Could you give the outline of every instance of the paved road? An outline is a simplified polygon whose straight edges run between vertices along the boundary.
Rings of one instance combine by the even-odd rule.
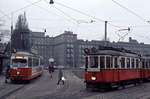
[[[79,71],[65,70],[64,73],[65,79],[66,77],[65,85],[59,85],[55,84],[57,83],[58,73],[57,70],[53,75],[53,79],[50,78],[50,76],[46,70],[43,75],[40,77],[31,81],[30,83],[23,83],[11,84],[13,83],[6,84],[4,83],[4,79],[1,75],[0,80],[0,99],[146,99],[150,98],[150,83],[145,83],[141,85],[134,87],[136,86],[131,85],[124,89],[115,90],[111,90],[106,92],[94,91],[86,91],[84,83],[82,77],[83,79],[83,72],[78,70]]]

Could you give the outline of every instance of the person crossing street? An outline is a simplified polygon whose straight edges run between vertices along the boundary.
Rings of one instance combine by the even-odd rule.
[[[57,84],[58,86],[60,82],[62,82],[64,86],[64,80],[63,73],[61,69],[59,69],[58,76],[58,80]]]
[[[52,75],[53,69],[51,65],[50,64],[48,68],[50,75],[50,77],[53,78]]]
[[[5,83],[7,83],[10,78],[10,66],[8,64],[5,74]]]

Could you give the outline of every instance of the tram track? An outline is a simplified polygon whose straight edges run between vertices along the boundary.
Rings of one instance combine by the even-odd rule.
[[[14,89],[9,92],[8,92],[5,94],[1,96],[0,95],[0,99],[6,99],[13,94],[24,88],[26,85],[21,85],[23,86],[20,86]]]
[[[57,81],[57,76],[58,72],[56,71],[53,76],[53,79],[50,79],[49,73],[45,72],[42,78],[33,80],[33,81],[28,84],[22,85],[24,84],[5,84],[9,86],[6,86],[6,90],[8,90],[8,87],[13,88],[13,90],[9,90],[6,94],[3,94],[0,92],[2,96],[0,96],[0,99],[149,99],[150,97],[149,93],[150,91],[150,83],[144,83],[140,85],[135,86],[133,85],[127,85],[125,89],[121,88],[108,91],[104,92],[98,91],[100,90],[95,90],[87,91],[83,82],[83,79],[79,79],[81,78],[76,76],[75,75],[71,70],[69,71],[64,71],[64,75],[66,79],[65,85],[56,85]],[[79,73],[79,72],[77,74],[81,75]],[[2,93],[4,89],[5,90],[4,88],[2,91]]]
[[[80,78],[78,78],[71,72],[73,71],[68,71],[70,72],[66,72],[65,75],[67,75],[66,79],[68,79],[65,83],[65,85],[58,85],[59,88],[55,88],[57,89],[51,93],[48,94],[43,96],[44,95],[36,97],[30,99],[44,99],[42,98],[47,99],[80,99],[86,97],[88,97],[99,93],[93,93],[95,94],[87,92],[85,88],[84,89],[84,84],[80,82],[84,82],[78,79]]]

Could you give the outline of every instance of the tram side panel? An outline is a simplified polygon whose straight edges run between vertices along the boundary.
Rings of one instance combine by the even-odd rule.
[[[118,69],[114,69],[110,70],[101,70],[98,72],[93,72],[85,71],[85,78],[87,81],[100,82],[116,82],[128,80],[139,79],[141,78],[140,74],[140,70],[138,69],[124,69],[116,70]],[[92,80],[92,77],[96,77],[96,80]]]
[[[122,81],[129,80],[140,79],[141,78],[140,74],[140,70],[138,69],[120,69],[119,72],[119,80]]]
[[[150,79],[150,69],[148,69],[148,76]]]
[[[32,76],[31,74],[32,78],[32,79],[38,77],[38,76],[42,75],[42,68],[40,64],[40,59],[38,58],[33,58],[32,72]]]
[[[107,82],[114,82],[119,80],[117,79],[118,77],[116,70],[112,69],[108,70],[110,69],[105,69],[107,70],[102,70],[100,74],[101,74],[101,77],[102,81]]]
[[[142,57],[141,61],[141,65],[142,69],[141,68],[142,73],[142,77],[144,80],[148,80],[150,77],[150,61],[149,57]]]
[[[87,81],[98,82],[118,82],[119,80],[118,78],[119,74],[118,76],[118,71],[116,70],[102,70],[95,72],[85,70],[85,78]],[[95,81],[94,79],[93,81],[92,77],[96,77]]]

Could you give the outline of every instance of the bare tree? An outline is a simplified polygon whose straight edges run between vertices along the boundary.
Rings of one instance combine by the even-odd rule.
[[[26,13],[24,11],[24,14],[19,15],[18,18],[17,22],[15,26],[15,28],[12,34],[12,38],[11,36],[12,40],[11,38],[12,44],[12,48],[14,48],[18,50],[30,50],[29,37],[30,30],[29,30],[27,21],[26,17]]]
[[[4,25],[4,20],[0,19],[0,42],[4,36],[4,34],[2,30],[2,26]]]

